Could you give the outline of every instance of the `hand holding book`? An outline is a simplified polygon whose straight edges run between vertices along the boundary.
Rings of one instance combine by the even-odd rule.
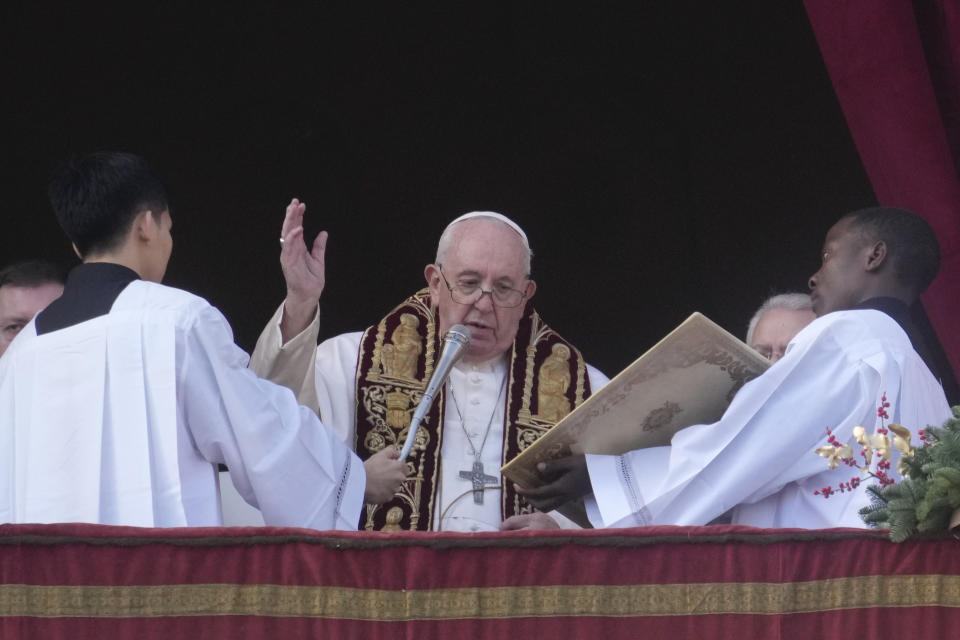
[[[537,473],[544,484],[534,487],[525,487],[515,484],[515,489],[528,502],[542,512],[551,511],[571,501],[584,497],[592,492],[592,488],[584,455],[575,455],[537,463]]]

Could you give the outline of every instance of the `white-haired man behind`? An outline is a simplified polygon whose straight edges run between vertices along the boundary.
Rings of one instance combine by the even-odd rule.
[[[790,342],[799,332],[816,318],[810,295],[805,293],[784,293],[772,296],[763,302],[749,322],[746,339],[747,344],[772,362],[776,362],[783,357]]]
[[[500,468],[608,379],[586,363],[579,351],[545,324],[530,303],[537,287],[530,274],[531,252],[525,232],[514,222],[495,212],[474,212],[455,219],[441,234],[436,259],[424,269],[427,288],[413,294],[366,331],[332,337],[318,346],[318,301],[324,286],[326,232],[321,232],[309,250],[302,237],[304,205],[293,199],[287,210],[281,233],[281,262],[287,286],[287,297],[258,340],[250,365],[258,374],[295,390],[301,403],[318,410],[325,423],[364,459],[382,448],[403,444],[411,415],[432,372],[442,336],[455,324],[467,324],[473,336],[465,356],[458,362],[424,422],[408,459],[408,481],[389,504],[368,507],[359,525],[367,530],[444,530],[463,531],[557,527],[555,519],[534,511],[497,472]],[[567,360],[569,377],[558,375],[558,353]]]

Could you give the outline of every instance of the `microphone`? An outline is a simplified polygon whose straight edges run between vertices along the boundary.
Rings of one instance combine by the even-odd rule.
[[[407,436],[399,457],[399,461],[404,461],[413,445],[420,423],[427,413],[432,405],[437,392],[444,384],[454,363],[462,357],[472,339],[468,327],[462,324],[457,324],[450,328],[443,338],[443,347],[435,368],[418,405],[412,417]]]

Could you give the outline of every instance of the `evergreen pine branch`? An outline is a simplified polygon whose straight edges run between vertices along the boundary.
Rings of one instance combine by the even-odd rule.
[[[932,532],[946,529],[953,512],[960,507],[960,405],[952,409],[953,417],[947,420],[942,427],[928,427],[924,432],[924,444],[914,450],[914,456],[902,459],[906,478],[899,483],[885,486],[868,486],[867,491],[871,504],[861,509],[859,514],[865,523],[872,526],[889,528],[891,541],[901,542],[918,532]]]

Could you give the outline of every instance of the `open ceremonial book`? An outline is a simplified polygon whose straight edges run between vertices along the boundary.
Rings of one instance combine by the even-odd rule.
[[[702,314],[697,311],[503,467],[501,471],[504,476],[525,486],[534,487],[543,483],[536,471],[536,465],[541,461],[578,454],[619,454],[636,449],[669,444],[674,433],[689,425],[715,422],[721,417],[734,396],[744,384],[763,373],[771,365],[764,357]],[[583,526],[590,526],[581,501],[562,506],[559,511]]]

